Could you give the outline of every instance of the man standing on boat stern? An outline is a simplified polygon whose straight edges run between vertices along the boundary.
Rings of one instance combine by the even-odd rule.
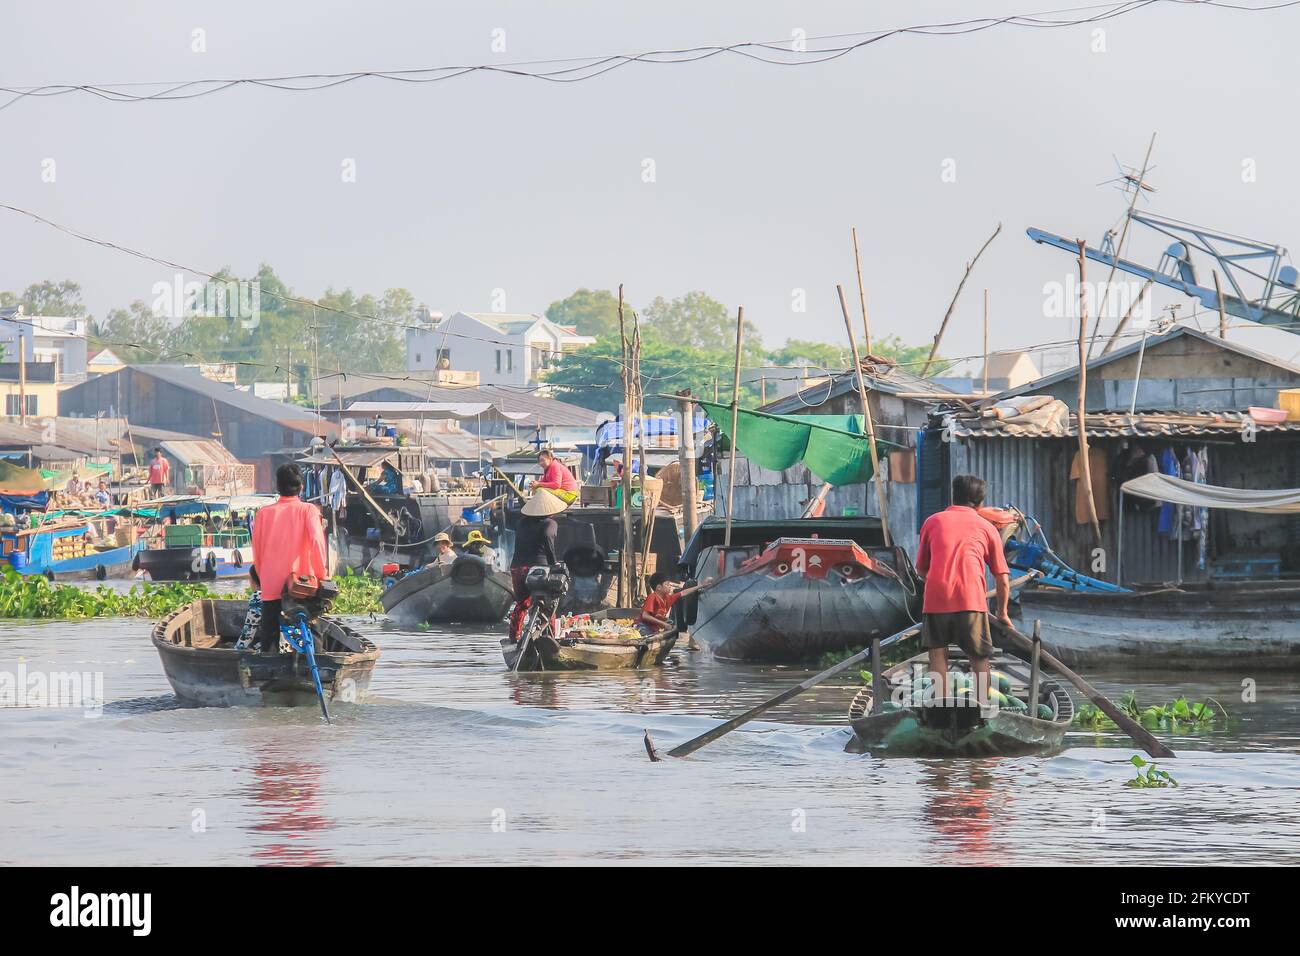
[[[293,575],[309,575],[320,581],[328,580],[327,552],[320,512],[315,506],[298,498],[303,486],[302,473],[296,464],[289,463],[281,466],[276,473],[276,484],[280,500],[257,511],[252,534],[256,570],[263,600],[259,634],[263,653],[274,654],[279,652],[281,599],[286,587]]]
[[[957,475],[952,482],[952,506],[928,517],[921,527],[916,566],[925,582],[921,644],[928,650],[931,678],[939,683],[943,700],[948,698],[948,645],[958,644],[970,659],[981,707],[987,703],[989,660],[993,651],[988,618],[985,578],[986,567],[995,579],[996,618],[1009,626],[1009,571],[999,536],[993,526],[976,512],[985,499],[986,481],[974,475]]]

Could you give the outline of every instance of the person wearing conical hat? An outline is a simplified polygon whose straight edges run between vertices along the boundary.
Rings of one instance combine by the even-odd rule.
[[[530,602],[530,596],[525,585],[525,579],[529,569],[535,566],[551,566],[557,563],[556,546],[558,527],[554,517],[568,508],[570,504],[548,489],[540,489],[535,491],[522,508],[510,570],[514,594],[516,599],[510,622],[510,636],[518,642],[520,627]]]

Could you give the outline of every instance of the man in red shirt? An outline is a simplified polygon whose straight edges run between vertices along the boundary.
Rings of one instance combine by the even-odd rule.
[[[164,489],[170,478],[170,466],[159,446],[154,448],[154,457],[148,464],[149,499],[160,498],[164,496]]]
[[[537,456],[539,464],[544,470],[542,478],[533,484],[533,489],[549,489],[559,494],[566,503],[571,503],[578,495],[578,483],[571,471],[557,459],[549,449],[542,449]]]
[[[969,656],[981,706],[987,701],[989,661],[993,649],[989,629],[985,581],[985,567],[995,576],[997,619],[1008,625],[1009,572],[1000,538],[993,526],[976,512],[985,499],[986,483],[975,475],[957,475],[952,482],[952,506],[927,518],[920,531],[916,568],[925,580],[921,644],[928,649],[931,675],[941,682],[943,700],[948,698],[948,645],[957,643]]]
[[[321,582],[329,578],[326,545],[320,511],[317,507],[299,498],[303,485],[302,473],[296,464],[281,465],[275,474],[279,501],[257,511],[253,520],[252,541],[255,565],[262,597],[262,615],[259,634],[263,654],[278,654],[280,631],[281,602],[286,586],[294,575],[309,575]]]

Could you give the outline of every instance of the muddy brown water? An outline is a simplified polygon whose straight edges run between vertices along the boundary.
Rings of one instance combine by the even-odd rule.
[[[177,706],[148,638],[148,621],[102,620],[85,623],[0,621],[0,676],[81,672],[102,675],[103,710],[0,705],[0,862],[38,864],[342,864],[646,862],[769,863],[1231,863],[1300,863],[1300,695],[1295,678],[1262,674],[1146,674],[1136,681],[1092,674],[1099,688],[1116,696],[1134,688],[1143,704],[1215,696],[1231,719],[1207,732],[1167,738],[1180,756],[1164,763],[1182,786],[1166,790],[1129,790],[1134,746],[1115,734],[1071,733],[1064,751],[1051,756],[973,760],[882,759],[845,754],[848,684],[820,687],[683,761],[648,762],[640,738],[647,727],[663,751],[809,674],[795,668],[724,665],[678,649],[663,669],[648,672],[510,675],[502,667],[496,628],[397,631],[380,621],[354,621],[383,648],[368,703],[336,707],[335,725],[325,726],[314,709],[196,709]],[[1243,681],[1254,681],[1254,702],[1243,701]]]

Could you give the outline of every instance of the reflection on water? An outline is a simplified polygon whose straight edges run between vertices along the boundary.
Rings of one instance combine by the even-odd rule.
[[[96,718],[71,710],[0,707],[0,863],[346,864],[355,863],[648,861],[879,863],[1300,863],[1300,821],[1293,812],[1300,789],[1300,697],[1291,678],[1256,674],[1150,675],[1130,684],[1105,674],[1095,682],[1113,697],[1133,688],[1143,705],[1214,696],[1231,717],[1204,732],[1168,738],[1180,756],[1166,764],[1182,785],[1176,790],[1131,790],[1133,745],[1115,732],[1070,734],[1065,752],[1048,757],[966,760],[883,759],[843,754],[850,683],[822,685],[687,759],[650,764],[640,741],[647,728],[663,751],[786,687],[809,672],[791,667],[721,665],[679,648],[664,668],[637,672],[510,674],[503,669],[497,629],[398,630],[379,621],[355,622],[383,648],[368,704],[342,708],[328,727],[314,708],[219,710],[176,706],[148,638],[148,621],[0,622],[0,669],[102,672],[107,704]],[[1243,681],[1254,681],[1255,701],[1243,702]]]
[[[324,811],[321,795],[322,767],[298,758],[296,751],[279,744],[263,744],[253,749],[252,782],[243,789],[252,823],[247,828],[264,840],[252,853],[252,861],[266,865],[326,865],[338,863],[319,843],[335,823]]]

